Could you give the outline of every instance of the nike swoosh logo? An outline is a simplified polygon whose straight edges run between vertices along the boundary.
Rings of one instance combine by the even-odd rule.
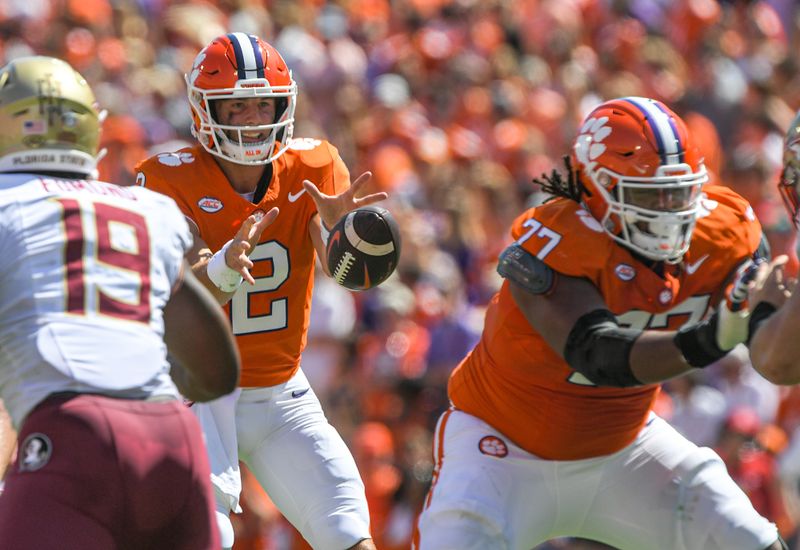
[[[293,399],[294,398],[298,398],[301,397],[306,394],[309,390],[309,388],[305,388],[305,389],[293,391],[291,395]]]
[[[289,202],[293,203],[297,201],[306,191],[305,189],[302,189],[296,193],[293,193],[289,192],[288,197]]]
[[[691,275],[695,273],[699,268],[706,260],[709,256],[709,254],[706,254],[696,261],[692,263],[687,263],[685,267],[687,274]]]

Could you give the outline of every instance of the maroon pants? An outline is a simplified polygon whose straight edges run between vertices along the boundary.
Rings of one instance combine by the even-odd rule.
[[[17,460],[10,470],[0,502],[0,548],[22,550],[103,550],[120,549],[219,550],[220,542],[216,524],[208,461],[200,428],[193,414],[178,401],[154,402],[114,399],[93,395],[61,395],[50,397],[33,410],[20,429]]]

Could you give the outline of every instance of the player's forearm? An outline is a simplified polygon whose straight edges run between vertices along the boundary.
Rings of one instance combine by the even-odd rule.
[[[800,327],[800,310],[789,303],[763,322],[752,337],[750,344],[750,354],[753,367],[766,379],[776,384],[787,385],[800,383],[800,340],[797,334],[797,327]]]
[[[212,294],[219,305],[224,305],[230,301],[235,291],[227,292],[221,289],[208,275],[208,265],[214,254],[205,241],[200,235],[194,223],[190,223],[189,226],[192,231],[194,242],[192,249],[186,255],[186,259],[190,266],[193,274],[198,281]]]
[[[201,259],[192,265],[192,272],[201,284],[212,294],[219,305],[224,305],[228,303],[236,292],[224,292],[212,281],[208,275],[207,268],[210,255],[209,257]]]
[[[10,417],[1,400],[0,402],[0,480],[4,477],[7,469],[12,460],[17,441],[17,434],[12,425]]]
[[[205,402],[210,401],[226,393],[208,389],[189,369],[187,369],[174,357],[170,357],[170,374],[172,379],[182,396],[193,402]]]
[[[165,334],[164,338],[171,356],[178,361],[173,368],[173,378],[185,397],[198,401],[204,401],[232,392],[238,383],[240,364],[238,351],[228,321],[218,306],[196,278],[190,275],[186,277],[182,286],[173,294],[164,310]]]
[[[330,232],[322,230],[320,218],[318,215],[312,217],[308,225],[309,235],[318,257],[322,269],[326,276],[330,277],[331,275],[327,265],[327,240]]]
[[[635,377],[643,384],[658,383],[683,374],[693,369],[684,359],[680,351],[674,343],[675,332],[670,332],[648,330],[641,333],[631,350],[630,361],[631,369]]]

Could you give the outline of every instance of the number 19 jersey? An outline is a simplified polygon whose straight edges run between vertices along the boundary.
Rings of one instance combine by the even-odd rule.
[[[164,341],[163,309],[180,277],[184,255],[192,243],[187,223],[172,200],[140,188],[127,188],[103,182],[21,174],[0,174],[0,277],[0,393],[16,426],[38,402],[53,393],[68,391],[112,394],[120,397],[145,398],[154,395],[179,395],[169,375]]]

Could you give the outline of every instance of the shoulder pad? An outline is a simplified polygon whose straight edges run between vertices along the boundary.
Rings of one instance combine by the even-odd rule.
[[[287,163],[298,162],[303,166],[314,169],[328,166],[335,160],[334,156],[339,156],[334,154],[335,149],[328,141],[310,138],[293,138],[289,144],[288,150],[284,153]]]
[[[520,244],[514,243],[503,251],[500,256],[497,270],[500,275],[534,294],[546,294],[553,289],[555,278],[555,272],[540,259],[527,251]]]

